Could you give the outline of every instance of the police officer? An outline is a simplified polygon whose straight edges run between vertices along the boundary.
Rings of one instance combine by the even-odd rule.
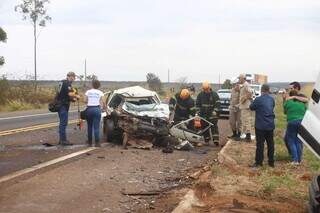
[[[241,126],[240,111],[239,107],[240,93],[240,85],[237,83],[239,82],[234,82],[233,85],[233,87],[231,91],[231,97],[229,109],[230,110],[229,123],[233,133],[229,138],[232,138],[238,141],[240,140],[241,132]]]
[[[190,117],[195,115],[195,104],[193,99],[191,98],[190,93],[188,89],[182,89],[182,90],[175,95],[175,96],[170,99],[169,104],[170,111],[175,113],[174,114],[173,119],[174,123],[178,123],[185,120],[189,119]]]
[[[76,91],[72,86],[72,82],[75,80],[76,76],[74,72],[69,72],[67,75],[67,79],[63,80],[60,82],[57,96],[57,100],[61,102],[61,106],[58,112],[59,118],[59,145],[63,145],[64,146],[68,145],[72,145],[67,139],[66,134],[66,130],[68,123],[68,111],[69,113],[70,102],[74,102],[81,97],[76,93]]]
[[[196,102],[197,111],[199,112],[199,116],[207,120],[213,124],[215,125],[211,128],[211,132],[213,136],[214,143],[217,145],[219,144],[218,117],[219,117],[218,113],[218,110],[220,106],[219,101],[219,97],[217,93],[211,89],[209,82],[205,81],[202,85],[202,91],[198,94]],[[205,134],[205,139],[207,143],[210,139],[210,133],[208,130]]]
[[[246,134],[245,141],[247,142],[251,142],[251,136],[253,132],[253,114],[249,107],[252,101],[252,90],[249,84],[246,80],[244,75],[242,73],[239,77],[240,89],[240,103],[239,107],[241,112],[241,132]]]

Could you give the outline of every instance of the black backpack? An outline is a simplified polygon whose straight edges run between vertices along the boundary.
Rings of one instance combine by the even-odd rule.
[[[58,101],[58,92],[55,96],[53,101],[48,104],[48,110],[51,112],[58,112],[60,109],[62,105],[62,103],[59,99]]]

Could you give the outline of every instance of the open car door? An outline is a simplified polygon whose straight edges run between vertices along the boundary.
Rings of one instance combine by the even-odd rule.
[[[320,97],[320,72],[319,74],[313,90],[311,98],[309,102],[308,109],[303,119],[302,124],[299,129],[299,133],[298,136],[312,151],[319,159],[320,157],[320,101],[319,103]]]

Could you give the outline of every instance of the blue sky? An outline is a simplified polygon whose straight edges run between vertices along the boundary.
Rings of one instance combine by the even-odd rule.
[[[269,75],[270,81],[312,81],[320,71],[319,51],[320,47],[320,0],[216,0],[120,0],[116,1],[102,0],[51,0],[48,12],[52,17],[52,22],[41,31],[39,38],[39,47],[38,67],[40,79],[62,79],[69,70],[73,70],[79,74],[83,72],[83,60],[87,58],[88,72],[96,74],[103,80],[145,80],[146,72],[153,72],[159,75],[166,82],[167,70],[171,69],[171,79],[175,80],[187,76],[189,81],[200,81],[207,80],[218,83],[219,73],[222,79],[232,78],[240,73],[260,73]],[[0,25],[8,32],[8,42],[0,45],[0,55],[6,56],[6,65],[0,68],[0,73],[6,73],[12,78],[21,78],[26,74],[32,74],[33,70],[32,28],[30,24],[21,20],[21,16],[14,12],[13,8],[19,0],[0,0]]]

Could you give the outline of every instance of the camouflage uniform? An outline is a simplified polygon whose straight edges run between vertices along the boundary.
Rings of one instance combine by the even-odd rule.
[[[230,109],[229,123],[234,135],[236,135],[240,134],[241,128],[241,116],[239,107],[240,99],[240,91],[237,91],[234,87],[231,92],[231,97],[229,109]]]
[[[252,134],[253,132],[253,114],[249,107],[251,103],[252,102],[250,97],[252,97],[252,91],[248,82],[246,82],[242,84],[240,90],[240,103],[239,107],[241,111],[241,132],[247,134]]]
[[[203,117],[205,119],[214,124],[215,125],[211,128],[211,132],[213,136],[214,141],[218,143],[219,141],[218,119],[219,115],[218,114],[218,110],[220,106],[219,103],[219,98],[218,94],[214,91],[210,90],[209,92],[205,92],[203,91],[198,94],[196,102],[197,111],[199,112],[199,116]],[[205,139],[208,140],[210,136],[210,132],[205,133]]]

